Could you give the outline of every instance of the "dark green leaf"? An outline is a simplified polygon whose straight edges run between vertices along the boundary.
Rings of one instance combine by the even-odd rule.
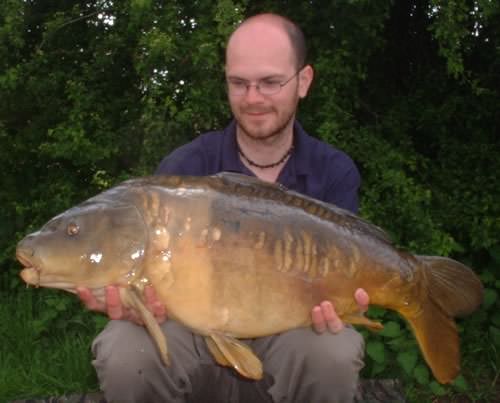
[[[418,354],[416,350],[412,350],[408,351],[400,352],[397,356],[397,361],[407,374],[410,375],[412,374],[417,362],[418,358]]]
[[[455,387],[459,390],[463,392],[467,391],[469,388],[468,384],[463,376],[464,375],[459,375],[452,383],[453,386]]]
[[[375,306],[370,306],[368,311],[367,316],[373,318],[381,318],[385,315],[387,311],[385,309]]]
[[[484,290],[484,296],[483,305],[485,309],[487,309],[491,307],[497,301],[498,297],[498,293],[495,289],[488,288]]]
[[[480,278],[483,284],[487,285],[488,284],[495,284],[496,280],[496,278],[492,271],[484,271],[480,276]]]
[[[370,377],[375,377],[380,374],[384,372],[386,369],[386,363],[374,363],[370,373]]]
[[[440,384],[434,380],[430,382],[429,387],[432,392],[433,393],[438,396],[443,396],[447,394],[447,392],[445,388]]]
[[[418,383],[422,385],[427,385],[429,382],[429,372],[428,368],[424,365],[422,364],[418,364],[415,368],[413,372],[413,374]]]
[[[366,350],[369,357],[373,359],[376,363],[381,364],[385,363],[385,349],[384,344],[378,341],[368,341],[366,346]]]
[[[393,338],[397,337],[401,335],[401,329],[399,323],[392,321],[388,321],[390,322],[385,323],[383,328],[379,333],[381,336]]]

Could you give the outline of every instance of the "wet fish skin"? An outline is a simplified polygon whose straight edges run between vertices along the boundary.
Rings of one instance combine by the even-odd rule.
[[[332,300],[341,318],[346,322],[377,328],[382,326],[359,314],[353,295],[359,286],[368,292],[372,304],[397,311],[410,323],[426,360],[439,382],[451,382],[459,372],[459,344],[453,316],[470,314],[482,301],[482,285],[472,270],[451,259],[417,256],[396,249],[381,229],[342,209],[246,176],[225,173],[209,177],[154,177],[131,180],[100,194],[53,219],[40,230],[19,243],[16,254],[26,268],[20,274],[27,283],[73,291],[77,285],[98,289],[110,284],[121,285],[123,301],[141,311],[141,288],[151,283],[171,316],[200,334],[207,336],[207,344],[215,359],[222,365],[232,366],[245,376],[258,380],[262,373],[260,362],[239,338],[259,337],[310,325],[310,308],[324,300]],[[144,318],[149,331],[153,334],[164,360],[168,360],[165,342],[154,319]]]

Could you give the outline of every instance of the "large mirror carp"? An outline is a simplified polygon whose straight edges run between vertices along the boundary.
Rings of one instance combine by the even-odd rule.
[[[143,302],[142,289],[147,283],[152,285],[161,301],[165,303],[170,317],[206,337],[208,347],[218,364],[232,367],[245,377],[259,379],[262,375],[262,364],[246,344],[237,339],[264,336],[311,325],[310,313],[313,306],[324,300],[331,300],[343,321],[377,329],[383,326],[361,314],[353,297],[356,288],[364,288],[370,296],[370,303],[398,312],[411,326],[426,361],[439,383],[449,383],[458,375],[460,368],[459,340],[454,318],[470,314],[481,304],[483,293],[481,282],[471,269],[446,257],[418,256],[395,248],[381,229],[344,210],[254,178],[237,174],[225,173],[206,177],[158,176],[130,180],[108,190],[53,218],[38,231],[25,237],[17,246],[17,258],[25,267],[21,272],[22,279],[30,285],[62,289],[74,293],[77,286],[98,290],[110,284],[119,285],[123,302],[138,311],[157,345],[164,362],[168,363],[167,340]]]

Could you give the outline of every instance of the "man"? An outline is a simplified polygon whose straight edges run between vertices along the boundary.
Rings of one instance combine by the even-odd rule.
[[[145,290],[149,307],[159,320],[168,339],[172,365],[166,368],[161,362],[156,350],[144,328],[133,323],[139,321],[133,312],[122,307],[115,287],[108,287],[106,294],[107,305],[98,302],[87,289],[79,289],[79,296],[90,309],[105,311],[113,319],[129,319],[112,321],[93,343],[94,363],[103,390],[108,400],[138,402],[315,402],[347,402],[353,399],[362,362],[364,345],[362,338],[354,329],[343,325],[330,302],[325,301],[311,310],[313,329],[305,328],[292,330],[278,335],[246,341],[263,362],[265,378],[258,382],[243,380],[231,370],[217,365],[207,350],[203,339],[174,321],[165,321],[165,308],[156,300],[153,289]],[[168,155],[157,168],[156,174],[207,175],[223,171],[232,171],[256,176],[268,182],[279,182],[294,190],[356,212],[358,207],[359,174],[351,159],[343,153],[307,135],[295,119],[299,100],[307,95],[313,76],[313,68],[305,64],[306,50],[304,38],[297,26],[285,18],[271,14],[261,14],[244,21],[229,38],[226,51],[226,77],[229,102],[235,119],[225,130],[202,135]],[[368,296],[360,288],[355,295],[361,311],[367,310]]]

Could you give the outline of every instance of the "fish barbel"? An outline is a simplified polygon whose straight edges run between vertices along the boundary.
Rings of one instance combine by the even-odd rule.
[[[480,304],[483,297],[483,286],[471,269],[449,258],[415,255],[395,248],[381,229],[344,210],[254,178],[237,174],[224,173],[207,177],[158,176],[128,180],[55,217],[39,230],[20,241],[17,247],[17,258],[25,266],[20,275],[29,284],[75,292],[76,287],[88,287],[97,292],[108,285],[119,285],[123,303],[137,310],[155,341],[164,362],[169,363],[165,336],[143,302],[142,290],[145,285],[151,284],[172,318],[205,337],[210,351],[219,364],[232,367],[245,377],[259,380],[262,376],[262,364],[246,344],[237,339],[261,337],[311,325],[310,309],[322,301],[331,300],[343,322],[379,329],[383,326],[361,314],[353,296],[357,288],[364,288],[370,297],[370,303],[398,312],[411,326],[426,361],[439,383],[449,383],[458,375],[460,368],[459,338],[453,317],[471,314]]]

